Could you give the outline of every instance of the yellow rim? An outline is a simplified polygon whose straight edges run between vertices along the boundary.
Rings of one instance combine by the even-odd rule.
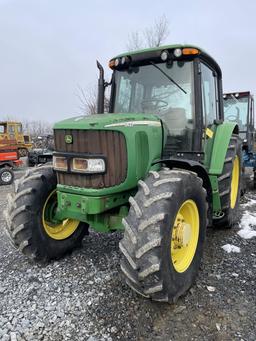
[[[240,167],[239,164],[239,158],[237,155],[234,160],[232,174],[231,186],[230,199],[230,207],[233,209],[235,207],[237,199],[238,192],[239,186]]]
[[[70,219],[66,219],[61,222],[62,223],[57,223],[51,222],[52,216],[54,215],[54,211],[56,208],[57,201],[57,197],[56,190],[55,190],[50,193],[43,207],[42,216],[42,221],[44,229],[48,236],[49,236],[53,239],[58,240],[63,240],[67,238],[73,234],[77,228],[79,224],[79,220]]]
[[[171,260],[174,267],[177,272],[181,273],[187,270],[191,263],[194,257],[196,251],[199,235],[199,216],[198,209],[196,203],[192,200],[186,200],[180,207],[176,217],[172,231],[171,248]]]

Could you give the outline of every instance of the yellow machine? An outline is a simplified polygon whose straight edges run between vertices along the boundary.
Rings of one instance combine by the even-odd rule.
[[[0,149],[7,149],[10,147],[15,147],[18,149],[20,156],[25,156],[28,154],[28,150],[32,147],[32,142],[31,144],[30,136],[23,133],[22,125],[20,122],[10,121],[3,121],[1,122],[0,123]]]

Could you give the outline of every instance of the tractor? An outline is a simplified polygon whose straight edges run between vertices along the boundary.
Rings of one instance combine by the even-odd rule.
[[[225,93],[223,96],[224,112],[224,120],[231,122],[236,122],[239,127],[239,135],[242,140],[243,162],[243,166],[244,170],[246,169],[253,170],[253,184],[256,189],[256,137],[254,117],[254,99],[252,94],[248,91],[244,92]]]
[[[55,148],[52,165],[44,165],[30,170],[15,185],[15,192],[9,196],[6,216],[9,235],[14,245],[28,258],[37,262],[45,262],[59,258],[80,245],[89,228],[99,232],[125,231],[119,245],[122,256],[121,269],[127,284],[138,294],[156,301],[173,303],[187,291],[195,281],[200,265],[207,226],[230,227],[236,223],[240,194],[241,164],[241,146],[237,122],[223,122],[222,74],[220,68],[212,57],[200,48],[189,45],[170,45],[154,48],[121,54],[111,59],[108,66],[113,70],[110,83],[105,80],[103,66],[97,61],[99,71],[97,115],[81,116],[64,120],[54,125]],[[109,113],[104,113],[105,88],[111,86]]]

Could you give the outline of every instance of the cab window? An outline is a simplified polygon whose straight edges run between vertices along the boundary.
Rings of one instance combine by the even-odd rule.
[[[202,102],[203,112],[204,126],[206,127],[211,126],[216,118],[217,118],[218,111],[218,107],[217,86],[217,78],[214,73],[212,69],[211,69],[207,66],[205,64],[201,63],[201,80]]]

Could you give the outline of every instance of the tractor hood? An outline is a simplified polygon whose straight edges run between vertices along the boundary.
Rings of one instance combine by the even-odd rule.
[[[161,123],[158,117],[152,114],[136,113],[132,113],[124,114],[122,113],[118,114],[101,114],[84,116],[80,116],[64,120],[59,122],[54,125],[54,129],[88,129],[93,130],[104,129],[117,129],[123,127],[143,126],[160,127]]]
[[[130,190],[136,188],[139,179],[144,178],[147,173],[155,166],[153,162],[161,158],[163,139],[163,130],[161,121],[158,116],[142,113],[135,113],[123,114],[104,114],[85,116],[81,116],[69,119],[56,123],[54,127],[55,145],[55,155],[58,153],[65,157],[72,158],[72,154],[87,155],[102,155],[106,161],[107,166],[105,174],[97,174],[84,176],[77,173],[69,172],[60,174],[58,186],[59,190],[76,194],[91,195],[107,195],[113,192],[114,187],[116,193]],[[71,144],[65,140],[66,136],[71,136]]]

